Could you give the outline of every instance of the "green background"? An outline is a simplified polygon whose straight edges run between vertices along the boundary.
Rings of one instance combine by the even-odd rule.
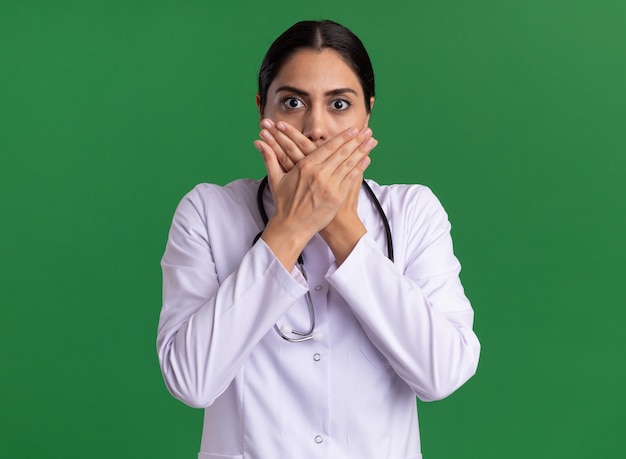
[[[202,413],[171,398],[162,381],[155,351],[155,336],[160,306],[160,261],[174,209],[181,197],[199,181],[225,183],[238,177],[264,175],[262,161],[251,143],[258,136],[258,117],[254,103],[256,70],[270,41],[297,19],[330,17],[351,27],[368,46],[377,75],[377,99],[370,124],[380,142],[367,175],[382,183],[424,183],[436,191],[451,217],[456,252],[463,265],[462,279],[476,312],[475,328],[483,346],[478,375],[445,401],[420,405],[424,458],[623,458],[626,447],[626,305],[624,301],[626,125],[626,4],[623,0],[425,1],[268,2],[152,1],[0,1],[0,353],[0,458],[194,458],[199,446]]]

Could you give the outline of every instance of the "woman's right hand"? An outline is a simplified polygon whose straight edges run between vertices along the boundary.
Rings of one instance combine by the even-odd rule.
[[[287,156],[281,149],[278,153],[265,139],[253,142],[263,157],[275,203],[275,213],[268,223],[262,237],[288,271],[293,267],[298,256],[312,237],[330,223],[344,203],[356,180],[359,184],[363,173],[370,162],[368,155],[377,142],[371,136],[371,130],[367,127],[360,130],[353,128],[348,129],[318,147],[304,144],[297,149],[302,155],[301,159],[294,158],[292,167],[289,171],[281,162],[280,154]],[[300,147],[309,148],[310,152],[301,152]]]

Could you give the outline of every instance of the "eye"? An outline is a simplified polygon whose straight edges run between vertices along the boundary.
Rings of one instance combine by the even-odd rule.
[[[283,104],[286,108],[291,109],[299,109],[304,107],[304,103],[299,99],[294,97],[288,97],[284,99],[283,100]]]
[[[341,111],[345,110],[350,107],[351,103],[344,99],[337,99],[331,102],[332,108],[336,110]]]

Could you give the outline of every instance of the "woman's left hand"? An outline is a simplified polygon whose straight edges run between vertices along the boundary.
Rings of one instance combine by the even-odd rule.
[[[275,152],[280,164],[286,172],[290,171],[296,163],[317,148],[316,144],[288,123],[282,121],[275,123],[271,120],[266,118],[261,121],[261,129],[260,136]]]

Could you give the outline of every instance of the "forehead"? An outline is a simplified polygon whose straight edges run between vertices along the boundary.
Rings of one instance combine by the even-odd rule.
[[[358,77],[352,69],[335,50],[325,48],[319,51],[310,49],[299,50],[285,62],[270,86],[270,91],[285,85],[309,91],[328,91],[339,88],[349,88],[361,93],[361,87]]]

